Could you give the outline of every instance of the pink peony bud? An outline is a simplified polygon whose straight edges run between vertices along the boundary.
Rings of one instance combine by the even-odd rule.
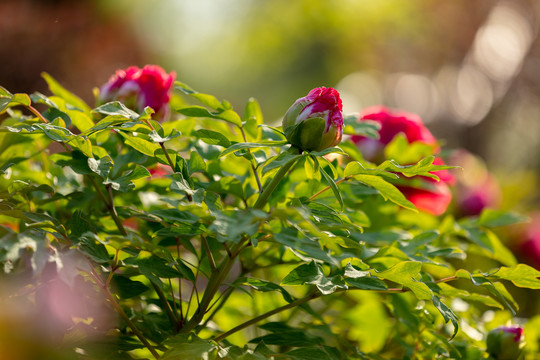
[[[492,330],[488,333],[486,341],[487,347],[487,351],[494,359],[501,360],[509,360],[518,359],[524,345],[523,336],[523,328],[519,326],[501,326]]]
[[[132,66],[124,70],[118,70],[100,90],[100,101],[104,102],[116,100],[121,101],[127,106],[140,113],[147,106],[151,107],[156,113],[155,117],[159,120],[165,120],[170,115],[170,109],[168,105],[170,100],[170,92],[176,76],[175,71],[168,74],[160,67],[156,65],[147,65],[141,69],[135,66]]]
[[[310,91],[307,96],[299,99],[288,109],[283,119],[282,126],[288,141],[293,145],[303,150],[310,151],[321,151],[325,149],[336,145],[340,143],[342,137],[343,127],[342,104],[339,94],[336,90],[332,88],[319,87]]]
[[[381,106],[367,108],[360,116],[359,121],[377,121],[381,126],[379,133],[380,138],[377,140],[354,134],[351,139],[363,154],[365,158],[371,161],[383,157],[384,147],[392,141],[396,135],[403,133],[409,143],[420,142],[432,146],[436,154],[439,150],[437,140],[425,126],[418,115],[402,112],[396,112]],[[449,186],[454,183],[454,177],[446,170],[436,172],[440,179],[439,182],[427,177],[417,176],[410,180],[411,185],[397,185],[398,189],[420,210],[435,215],[440,215],[445,212],[449,205],[452,197]],[[434,165],[445,165],[441,158],[435,158]]]

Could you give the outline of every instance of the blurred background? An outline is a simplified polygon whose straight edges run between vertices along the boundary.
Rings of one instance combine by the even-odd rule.
[[[539,206],[537,173],[540,168],[540,47],[538,36],[540,4],[537,0],[456,0],[450,1],[404,0],[275,0],[271,1],[241,0],[1,0],[0,8],[0,84],[13,92],[48,92],[40,73],[46,71],[93,106],[92,88],[101,86],[117,68],[154,63],[177,73],[177,79],[204,93],[227,99],[240,112],[250,96],[260,101],[267,124],[277,122],[291,104],[315,86],[335,86],[341,93],[346,113],[358,112],[371,105],[381,104],[419,114],[446,149],[464,149],[476,156],[495,176],[502,190],[498,206],[530,213]]]

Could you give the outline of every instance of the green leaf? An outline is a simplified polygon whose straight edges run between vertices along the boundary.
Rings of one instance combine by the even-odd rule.
[[[353,115],[344,116],[343,133],[350,135],[355,135],[368,137],[374,139],[379,139],[379,130],[381,126],[379,122],[367,120],[358,121],[359,117],[357,114]]]
[[[88,136],[96,132],[106,129],[112,129],[113,127],[127,123],[131,121],[131,119],[118,115],[112,115],[106,117],[101,120],[96,124],[87,129],[79,135],[84,136]]]
[[[507,226],[528,221],[529,219],[528,217],[512,212],[490,209],[485,209],[481,214],[478,220],[478,224],[482,226],[489,227]]]
[[[69,130],[64,127],[54,125],[50,123],[44,124],[39,123],[34,125],[36,127],[42,130],[45,135],[51,139],[58,142],[68,142],[73,135]]]
[[[217,145],[222,146],[226,148],[230,146],[230,142],[227,137],[220,133],[215,131],[204,129],[193,131],[192,135],[200,139],[204,142],[211,145]]]
[[[10,107],[22,105],[23,106],[30,106],[31,102],[30,97],[26,94],[21,94],[23,93],[19,94],[15,94],[10,97],[0,97],[0,114],[2,114],[6,109]]]
[[[74,151],[70,154],[66,153],[58,153],[50,155],[50,160],[54,162],[59,166],[63,167],[68,166],[75,172],[82,175],[91,174],[92,172],[88,165],[88,159],[82,152],[78,151]]]
[[[200,339],[200,338],[193,334],[179,334],[167,340],[164,344],[170,348],[160,357],[160,360],[197,359],[204,359],[211,360],[216,358],[218,346],[214,342]]]
[[[222,103],[215,97],[212,95],[200,93],[194,93],[189,95],[195,98],[203,104],[212,108],[216,110],[221,109],[223,109]]]
[[[192,174],[196,172],[205,172],[206,170],[206,164],[204,160],[201,155],[197,152],[196,151],[192,151],[190,155],[190,160],[189,158],[188,165],[190,174]]]
[[[472,274],[467,271],[463,269],[459,269],[456,273],[456,277],[464,279],[470,279],[472,283],[476,286],[481,286],[486,289],[502,304],[511,311],[513,315],[516,315],[518,306],[510,293],[506,289],[503,284],[499,283],[494,283],[488,278],[483,274],[478,273]]]
[[[192,223],[184,221],[176,221],[173,226],[161,229],[157,231],[154,235],[156,237],[170,237],[185,236],[192,237],[198,235],[203,234],[207,231],[206,226],[201,223]]]
[[[399,177],[398,175],[384,170],[376,169],[367,169],[360,163],[356,161],[352,161],[347,164],[344,171],[344,177],[354,176],[362,174],[367,175],[374,175],[383,177],[391,179],[398,179]]]
[[[298,285],[311,284],[316,285],[320,292],[326,295],[335,292],[338,288],[347,289],[347,286],[344,281],[340,276],[326,277],[323,273],[321,267],[313,261],[308,264],[303,264],[294,269],[281,281],[281,285]]]
[[[285,301],[289,302],[290,304],[293,300],[289,293],[282,287],[274,283],[267,281],[259,279],[251,278],[243,278],[236,281],[235,280],[235,284],[240,285],[247,285],[261,292],[280,291]]]
[[[182,134],[175,129],[173,129],[169,135],[165,137],[160,136],[155,130],[151,131],[148,135],[153,142],[156,143],[164,143],[180,136]]]
[[[115,274],[112,279],[112,285],[118,293],[121,298],[126,299],[132,298],[140,295],[150,289],[150,288],[145,285],[141,282],[132,280],[128,277]]]
[[[287,144],[287,142],[285,141],[261,141],[263,142],[253,143],[236,143],[230,146],[222,152],[220,153],[219,157],[222,157],[227,155],[231,153],[242,149],[246,149],[266,147],[278,147]]]
[[[76,149],[80,151],[86,156],[90,158],[93,157],[92,145],[91,141],[87,138],[79,136],[75,136],[70,139],[69,144],[70,145],[75,149]]]
[[[161,148],[160,146],[155,143],[149,141],[137,136],[131,136],[122,132],[118,132],[124,139],[125,143],[129,145],[136,150],[148,156],[153,156],[156,151]]]
[[[325,170],[321,167],[319,169],[321,174],[325,180],[328,185],[329,185],[333,192],[340,205],[341,209],[343,210],[344,205],[343,198],[340,191],[338,187],[330,175],[327,174]]]
[[[101,114],[113,116],[118,116],[122,117],[126,119],[136,120],[139,118],[139,114],[128,108],[122,103],[118,101],[113,101],[100,106],[93,110],[94,111]]]
[[[408,200],[405,197],[395,186],[387,182],[380,177],[372,175],[355,175],[355,179],[378,190],[380,194],[385,200],[389,200],[407,209],[417,212],[416,207]]]
[[[430,172],[449,169],[455,168],[454,166],[442,165],[433,165],[434,159],[435,161],[435,156],[431,155],[433,156],[428,156],[422,159],[417,163],[413,165],[409,165],[405,166],[399,165],[396,161],[392,160],[387,160],[377,167],[378,169],[391,172],[395,172],[400,173],[407,177],[419,176],[423,176],[427,177],[432,178],[438,181],[439,177]]]
[[[338,360],[341,358],[330,350],[333,349],[328,347],[322,346],[316,347],[310,347],[298,348],[287,352],[286,355],[289,356],[294,360]]]
[[[493,280],[498,279],[511,281],[515,285],[519,287],[525,288],[536,289],[540,289],[540,271],[537,270],[527,265],[523,264],[519,264],[512,267],[502,267],[494,272],[489,274],[488,278]]]
[[[390,280],[410,289],[416,296],[419,300],[430,300],[433,295],[431,291],[427,285],[419,280],[420,278],[420,273],[422,265],[420,262],[404,261],[398,263],[390,268],[381,272],[379,272],[372,270],[372,275],[384,279]]]
[[[256,343],[263,342],[269,345],[280,345],[300,347],[303,346],[310,346],[322,343],[321,338],[310,335],[306,330],[291,327],[281,322],[272,322],[261,325],[260,328],[270,332],[270,334],[255,338],[249,341],[252,343]]]
[[[93,158],[88,158],[88,166],[92,171],[100,176],[104,179],[108,177],[111,169],[112,169],[113,165],[112,160],[109,155],[103,158],[98,160],[97,160]]]
[[[487,229],[480,229],[473,227],[464,227],[468,239],[482,248],[488,250],[489,256],[505,265],[510,266],[516,265],[517,261],[512,252],[507,248],[502,243],[495,233]]]
[[[412,164],[417,162],[421,159],[427,157],[432,156],[437,145],[428,144],[418,141],[411,143],[409,143],[406,137],[403,133],[398,133],[390,143],[385,146],[384,151],[384,155],[386,159],[393,159],[399,164]]]
[[[125,260],[126,264],[138,265],[140,272],[156,284],[160,284],[159,278],[178,278],[183,276],[175,267],[175,261],[167,261],[166,259],[153,255],[148,257],[129,258]]]
[[[454,330],[453,334],[450,339],[451,341],[456,335],[459,329],[459,322],[457,317],[453,311],[446,305],[441,301],[439,297],[433,295],[432,300],[434,305],[439,311],[443,317],[446,324],[449,320],[453,323]]]
[[[66,89],[61,85],[47,73],[44,72],[41,74],[47,83],[50,91],[55,95],[65,100],[69,104],[70,104],[88,114],[91,110],[89,106],[81,99]]]
[[[259,126],[263,124],[263,115],[259,104],[256,99],[250,98],[247,103],[245,107],[243,116],[242,120],[244,124],[244,128],[246,132],[250,137],[254,139],[259,139],[261,131]]]
[[[79,242],[78,247],[81,252],[87,256],[92,260],[98,263],[103,264],[110,262],[110,257],[106,248],[100,241],[98,237],[92,233],[88,232],[83,234],[80,238]]]
[[[223,120],[231,123],[239,127],[242,127],[242,123],[240,118],[238,114],[232,110],[227,110],[215,112],[211,112],[205,108],[201,106],[188,106],[177,109],[178,112],[186,116],[191,117],[203,117]]]
[[[270,171],[275,169],[278,168],[282,167],[294,159],[298,159],[307,155],[303,155],[295,154],[288,152],[283,152],[281,153],[271,161],[268,163],[266,163],[262,171],[262,174],[265,175]]]
[[[110,184],[113,189],[117,191],[124,192],[131,190],[136,186],[133,181],[141,178],[150,176],[149,172],[144,166],[136,165],[134,169],[129,170],[121,176],[116,178],[112,179],[107,178],[102,184],[106,185]]]

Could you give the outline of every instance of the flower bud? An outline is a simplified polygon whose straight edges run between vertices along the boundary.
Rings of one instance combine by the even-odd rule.
[[[523,328],[519,326],[501,326],[492,330],[488,333],[486,341],[487,345],[487,351],[494,359],[501,360],[511,360],[518,359],[524,345],[523,336]]]
[[[170,110],[168,105],[170,100],[170,93],[176,74],[172,71],[169,75],[160,67],[156,65],[147,65],[141,69],[135,66],[132,66],[124,70],[118,70],[100,90],[100,101],[104,102],[117,100],[122,102],[127,106],[140,113],[147,106],[151,107],[156,113],[155,118],[159,120],[165,120],[170,115]]]
[[[342,138],[343,128],[342,103],[338,92],[332,88],[319,87],[310,91],[307,96],[299,99],[288,109],[283,119],[282,126],[288,141],[293,145],[305,151],[321,151],[325,149],[339,144]]]

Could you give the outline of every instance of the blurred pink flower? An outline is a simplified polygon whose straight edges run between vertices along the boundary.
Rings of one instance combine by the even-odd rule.
[[[409,143],[417,141],[430,145],[437,146],[437,141],[430,131],[426,128],[421,119],[418,115],[401,111],[394,111],[382,106],[374,106],[364,110],[360,116],[359,121],[368,120],[378,122],[381,126],[379,133],[380,138],[376,141],[383,145],[390,143],[397,134],[402,133],[405,135]],[[363,136],[353,135],[351,140],[357,144],[370,139]]]
[[[459,166],[463,169],[457,175],[457,183],[455,189],[455,203],[457,214],[465,216],[473,216],[478,215],[486,208],[494,208],[498,206],[501,200],[502,192],[498,183],[494,176],[488,171],[484,163],[481,159],[465,150],[461,149],[454,152],[451,157],[452,164]]]
[[[532,214],[532,219],[531,223],[527,225],[524,235],[524,240],[516,250],[525,261],[536,268],[536,269],[540,270],[540,213]]]
[[[297,99],[294,104],[290,107],[283,118],[282,127],[289,142],[303,150],[314,151],[321,151],[330,147],[335,146],[341,142],[343,129],[342,103],[338,92],[332,88],[318,87],[310,91],[307,96]]]
[[[135,66],[129,67],[123,70],[118,70],[100,90],[100,100],[104,102],[116,100],[124,102],[125,105],[140,113],[147,105],[156,111],[155,118],[159,120],[163,120],[167,119],[170,113],[169,103],[171,95],[170,94],[176,75],[175,71],[167,74],[164,69],[156,65],[146,65],[141,69]]]
[[[379,140],[357,135],[353,135],[351,139],[357,146],[367,160],[381,159],[385,147],[400,133],[404,134],[409,143],[418,142],[433,146],[435,154],[439,152],[439,147],[436,139],[426,127],[418,115],[405,112],[391,110],[383,106],[378,106],[365,109],[359,117],[359,121],[374,121],[380,123]],[[452,199],[452,195],[448,185],[452,185],[455,180],[453,175],[447,170],[443,170],[436,173],[440,180],[439,182],[427,177],[417,176],[410,179],[411,185],[398,185],[399,190],[420,210],[436,215],[440,215],[446,211]],[[440,165],[445,165],[442,159],[436,158],[433,164]]]

